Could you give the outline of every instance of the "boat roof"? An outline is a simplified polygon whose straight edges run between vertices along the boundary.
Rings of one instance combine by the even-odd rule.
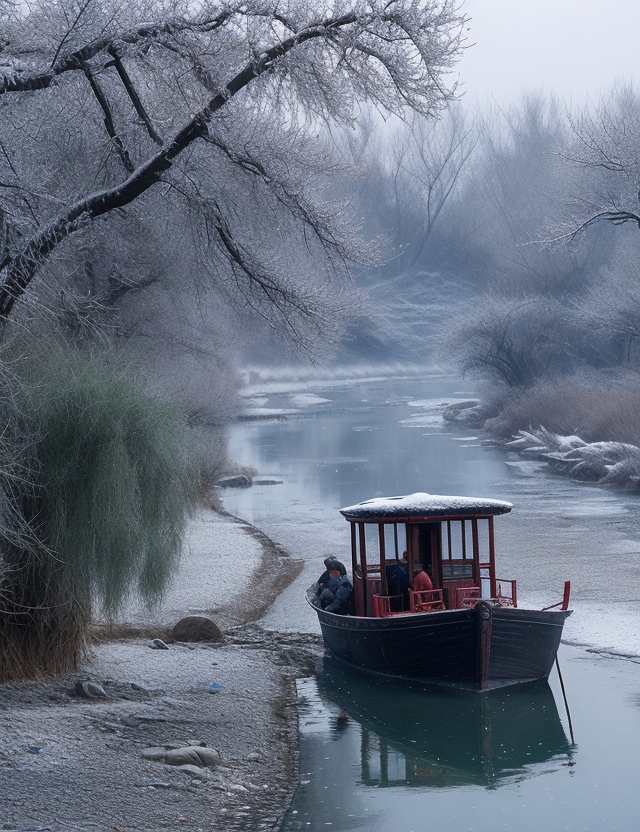
[[[411,495],[374,498],[339,510],[347,520],[379,521],[387,518],[391,520],[410,519],[414,520],[459,517],[483,517],[508,513],[513,508],[510,502],[479,497],[473,497],[434,495],[422,492],[418,492]]]

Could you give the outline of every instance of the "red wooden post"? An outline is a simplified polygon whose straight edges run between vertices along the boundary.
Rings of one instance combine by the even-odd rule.
[[[476,584],[481,587],[481,580],[479,564],[480,563],[479,556],[479,542],[477,518],[473,517],[472,520],[472,534],[473,556],[473,579]]]
[[[365,528],[363,522],[358,523],[359,531],[360,557],[360,564],[362,573],[363,587],[363,609],[362,613],[365,617],[369,613],[368,592],[368,585],[367,562],[366,551]]]
[[[379,523],[378,527],[379,547],[380,557],[381,583],[382,595],[389,595],[386,576],[385,563],[386,560],[384,523]]]
[[[496,597],[496,587],[495,564],[494,533],[493,516],[489,516],[488,520],[489,540],[489,547],[490,565],[489,569],[490,573],[490,597],[492,598]]]
[[[571,588],[571,581],[565,581],[564,588],[564,592],[562,604],[561,609],[563,610],[567,610],[569,605],[570,592]]]
[[[359,565],[358,564],[358,551],[357,544],[356,523],[350,520],[351,544],[352,580],[354,589],[355,615],[364,615],[364,583],[361,572],[358,578]]]

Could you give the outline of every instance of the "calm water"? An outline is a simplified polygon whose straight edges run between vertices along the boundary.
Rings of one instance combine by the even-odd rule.
[[[451,430],[441,422],[442,403],[472,395],[459,381],[425,378],[267,386],[255,391],[253,408],[291,410],[286,419],[239,423],[232,433],[232,453],[259,471],[259,478],[282,482],[224,493],[226,508],[256,524],[306,563],[301,577],[279,597],[262,623],[275,629],[319,632],[316,617],[303,600],[304,589],[318,576],[328,553],[349,559],[348,526],[336,509],[375,496],[424,492],[497,497],[514,502],[514,512],[495,521],[500,577],[518,578],[518,599],[541,607],[559,600],[564,579],[572,579],[574,612],[564,632],[568,641],[595,649],[640,655],[640,498],[545,475],[516,456],[486,444],[470,431]],[[551,686],[488,697],[470,697],[371,681],[326,663],[318,678],[301,682],[301,782],[285,830],[493,830],[636,830],[640,807],[640,791],[636,787],[640,741],[640,663],[595,654],[576,647],[562,647],[562,663],[577,746],[570,744],[567,717],[554,670]]]
[[[640,807],[637,751],[640,738],[640,666],[618,659],[594,658],[576,648],[563,647],[560,655],[576,744],[570,742],[566,714],[555,671],[549,685],[529,685],[485,696],[419,689],[397,683],[381,683],[353,673],[325,666],[316,679],[300,681],[301,782],[284,826],[284,832],[335,830],[354,832],[427,832],[490,832],[494,830],[596,832],[636,832]]]

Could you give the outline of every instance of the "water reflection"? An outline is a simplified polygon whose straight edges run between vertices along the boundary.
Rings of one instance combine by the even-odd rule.
[[[440,687],[428,688],[354,673],[327,657],[317,678],[318,693],[327,705],[336,709],[333,732],[348,730],[348,718],[360,726],[360,770],[362,785],[382,787],[400,786],[440,788],[474,784],[494,788],[503,781],[530,776],[538,764],[551,763],[546,772],[565,763],[572,758],[572,749],[564,732],[553,695],[546,682],[523,685],[483,695]]]

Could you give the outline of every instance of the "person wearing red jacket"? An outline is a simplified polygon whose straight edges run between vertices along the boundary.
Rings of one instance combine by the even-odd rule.
[[[413,587],[414,591],[418,591],[433,590],[433,584],[429,576],[421,566],[420,570],[414,577]]]

